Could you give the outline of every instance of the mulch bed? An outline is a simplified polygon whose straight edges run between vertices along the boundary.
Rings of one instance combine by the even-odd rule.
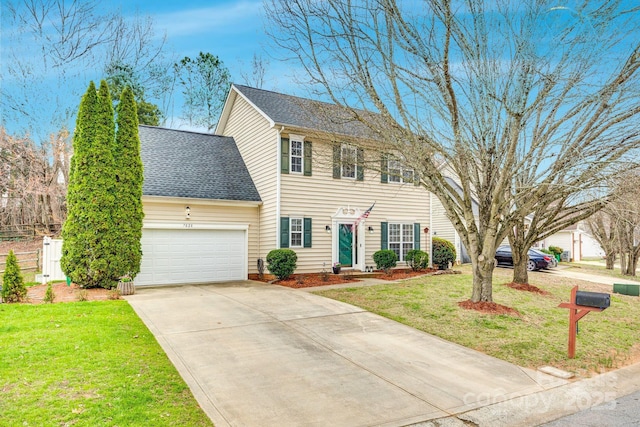
[[[475,302],[475,303],[470,300],[458,302],[459,307],[466,309],[473,310],[488,314],[503,315],[520,316],[520,313],[516,310],[512,308],[492,302]]]
[[[504,285],[513,289],[524,291],[535,293],[537,293],[541,295],[549,295],[549,292],[543,290],[533,285],[510,282],[511,283],[507,283]]]
[[[101,301],[113,299],[118,299],[114,291],[110,291],[103,288],[99,288],[83,289],[75,284],[71,284],[71,286],[67,286],[65,282],[51,284],[54,295],[54,303],[79,301],[83,299],[86,301]],[[27,288],[27,301],[24,303],[35,304],[40,304],[44,303],[44,296],[48,285],[36,285]]]

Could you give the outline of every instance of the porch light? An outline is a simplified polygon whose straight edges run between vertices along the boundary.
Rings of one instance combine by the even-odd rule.
[[[327,233],[331,233],[331,227],[328,225],[325,226],[325,230]]]
[[[374,228],[371,226],[369,226],[368,229],[369,233],[372,234],[374,233]]]
[[[185,217],[186,219],[190,219],[190,208],[191,207],[187,206],[185,208]]]

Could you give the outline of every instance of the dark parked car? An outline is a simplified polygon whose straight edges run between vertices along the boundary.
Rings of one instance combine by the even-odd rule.
[[[530,249],[528,253],[529,258],[527,262],[527,270],[531,271],[543,269],[547,269],[551,263],[551,257],[534,249]],[[506,246],[500,246],[496,251],[495,258],[498,266],[513,266],[513,260],[510,246],[504,245]]]

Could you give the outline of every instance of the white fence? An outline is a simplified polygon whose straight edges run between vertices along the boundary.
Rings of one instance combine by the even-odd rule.
[[[42,262],[42,275],[41,282],[44,284],[50,281],[57,280],[65,280],[66,276],[62,271],[60,265],[60,261],[62,254],[62,239],[52,239],[49,237],[44,237],[43,241]]]

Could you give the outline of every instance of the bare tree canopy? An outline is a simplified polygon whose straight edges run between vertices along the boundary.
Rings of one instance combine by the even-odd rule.
[[[130,20],[97,0],[81,1],[49,0],[12,0],[2,3],[2,67],[0,93],[0,106],[3,112],[1,120],[6,124],[22,123],[25,128],[12,130],[27,132],[34,138],[46,139],[48,134],[70,126],[71,120],[77,110],[77,102],[88,79],[102,77],[108,67],[113,64],[126,64],[134,70],[147,90],[146,95],[155,95],[163,91],[154,90],[163,80],[157,78],[160,71],[169,72],[170,66],[162,67],[165,38],[156,36],[151,18],[138,16]],[[51,87],[65,87],[68,93],[52,92]],[[167,103],[162,99],[162,107]]]
[[[604,179],[631,165],[632,153],[639,146],[640,78],[639,8],[624,10],[625,2],[613,0],[567,2],[569,6],[553,1],[426,0],[421,2],[388,0],[291,0],[286,2],[267,0],[266,8],[273,40],[301,65],[314,89],[337,104],[352,108],[353,117],[366,123],[383,143],[371,148],[401,154],[406,164],[419,173],[423,186],[438,197],[469,252],[474,275],[472,301],[492,301],[492,278],[495,248],[510,231],[538,206],[552,207],[560,200],[567,200],[566,207],[586,202],[589,194],[598,194]],[[463,187],[459,193],[446,181],[449,175]],[[357,109],[373,111],[379,115],[372,120]],[[473,202],[478,203],[478,212],[474,215]]]

